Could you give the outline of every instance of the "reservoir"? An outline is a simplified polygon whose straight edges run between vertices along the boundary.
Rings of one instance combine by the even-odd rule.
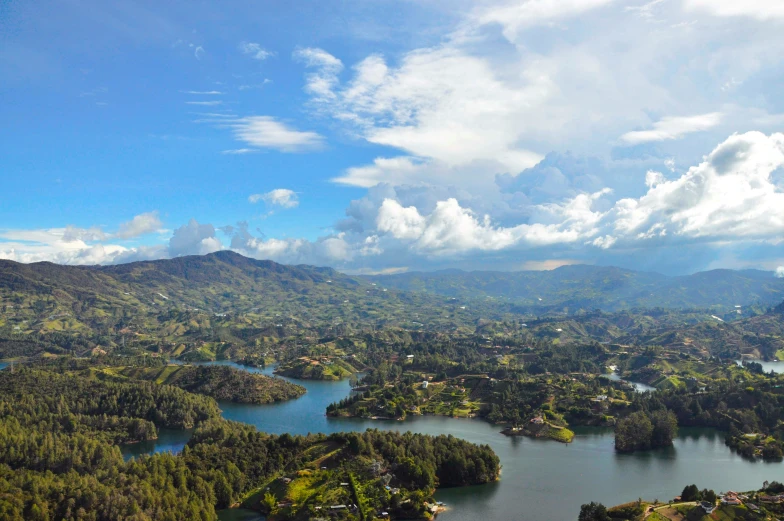
[[[574,442],[568,445],[552,441],[500,435],[501,428],[479,420],[426,416],[412,417],[403,422],[329,418],[324,413],[326,406],[347,396],[351,393],[348,381],[328,382],[295,380],[308,389],[300,399],[268,405],[220,404],[225,418],[250,424],[265,432],[303,434],[321,432],[362,431],[368,428],[416,432],[435,435],[448,434],[476,443],[490,445],[500,458],[503,467],[501,481],[492,484],[458,489],[440,489],[435,496],[448,505],[449,510],[438,517],[444,521],[506,520],[553,521],[576,520],[581,504],[597,500],[609,506],[639,498],[667,500],[679,494],[685,485],[694,483],[700,488],[710,488],[716,491],[759,489],[765,480],[784,482],[784,464],[745,460],[725,446],[722,433],[708,429],[682,429],[672,448],[643,453],[619,455],[614,452],[614,437],[611,429],[595,428],[576,428]],[[160,439],[150,443],[123,447],[126,457],[157,451],[180,451],[190,436],[189,431],[162,431]],[[263,370],[242,367],[229,362],[215,362],[270,375],[272,367]]]

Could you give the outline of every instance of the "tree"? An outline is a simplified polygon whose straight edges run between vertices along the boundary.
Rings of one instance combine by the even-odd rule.
[[[263,497],[262,504],[268,513],[273,514],[277,506],[277,499],[275,495],[270,492],[266,492]]]
[[[653,424],[644,412],[640,411],[632,414],[617,423],[615,431],[615,449],[621,452],[631,452],[637,450],[644,450],[651,447],[651,441],[653,430]]]
[[[591,503],[582,505],[578,520],[579,521],[612,521],[605,506],[601,503],[591,502]]]
[[[693,484],[685,487],[681,494],[681,501],[696,501],[700,499],[700,495],[698,487]]]

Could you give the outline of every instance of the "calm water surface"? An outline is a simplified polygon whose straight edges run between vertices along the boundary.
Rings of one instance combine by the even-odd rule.
[[[744,361],[751,362],[756,362],[762,365],[763,369],[765,372],[784,373],[784,361],[769,362],[757,359],[747,359]],[[737,365],[742,365],[742,361],[736,361]]]
[[[323,412],[329,403],[342,399],[350,393],[349,381],[335,382],[296,381],[309,391],[297,400],[261,406],[220,403],[225,418],[251,424],[266,432],[301,434],[320,432],[328,433],[373,428],[434,434],[451,434],[475,443],[490,445],[500,458],[503,468],[501,481],[493,484],[466,488],[439,490],[435,496],[448,505],[451,510],[438,517],[445,521],[494,520],[559,521],[576,519],[581,504],[594,500],[611,505],[639,498],[666,500],[678,495],[685,485],[695,483],[701,488],[746,490],[760,487],[765,480],[784,481],[784,464],[747,461],[733,453],[724,445],[722,433],[707,429],[683,429],[673,448],[632,455],[617,455],[613,448],[614,439],[611,429],[577,428],[574,442],[569,445],[521,437],[509,438],[499,434],[500,428],[479,420],[457,419],[438,417],[414,417],[402,422],[327,418]],[[125,448],[127,456],[163,450],[180,451],[191,433],[180,431],[162,431],[160,439],[143,447],[139,444]],[[271,375],[272,367],[262,370],[248,369]]]

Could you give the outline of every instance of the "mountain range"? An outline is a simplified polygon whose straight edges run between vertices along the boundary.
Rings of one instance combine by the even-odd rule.
[[[686,276],[668,276],[656,273],[593,265],[568,265],[549,271],[528,271],[510,272],[449,270],[433,272],[412,272],[399,274],[364,277],[386,287],[459,298],[487,297],[506,300],[535,313],[566,308],[570,311],[581,309],[598,309],[613,311],[625,309],[662,307],[671,309],[706,308],[733,309],[737,306],[761,305],[765,307],[777,304],[784,299],[784,278],[776,278],[772,272],[756,270],[713,270]]]

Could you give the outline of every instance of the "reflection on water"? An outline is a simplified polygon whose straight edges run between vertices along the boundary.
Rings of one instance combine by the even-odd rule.
[[[161,452],[170,452],[176,454],[182,451],[183,448],[192,435],[192,430],[159,429],[158,439],[154,440],[131,444],[121,446],[123,456],[126,460],[132,457],[137,457],[146,454]]]
[[[348,380],[337,382],[296,381],[309,391],[300,399],[268,405],[247,405],[220,403],[225,418],[254,425],[261,430],[273,433],[305,434],[318,432],[359,431],[369,428],[437,434],[450,434],[475,443],[490,445],[500,458],[503,468],[499,483],[474,487],[438,490],[436,497],[451,508],[438,518],[447,521],[504,520],[563,520],[576,519],[581,504],[591,501],[601,501],[609,506],[638,498],[667,500],[678,494],[686,484],[696,483],[699,487],[721,490],[759,488],[764,480],[784,481],[784,464],[746,461],[725,447],[721,433],[708,429],[682,428],[673,448],[633,454],[616,454],[612,428],[575,428],[575,441],[568,445],[551,441],[500,435],[500,428],[480,420],[458,419],[430,416],[409,418],[404,422],[329,418],[324,415],[325,406],[350,394]],[[161,437],[154,450],[171,450],[185,443],[190,434],[172,430],[170,438]],[[273,367],[253,371],[271,374]]]

